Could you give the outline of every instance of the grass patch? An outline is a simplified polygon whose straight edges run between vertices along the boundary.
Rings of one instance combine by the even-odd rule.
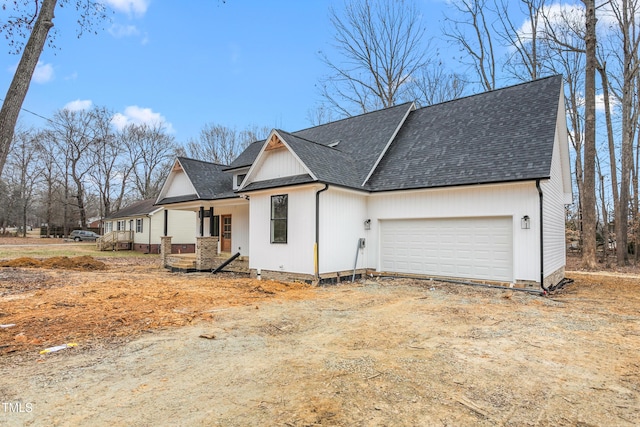
[[[146,258],[153,257],[157,257],[160,255],[149,254],[133,251],[98,251],[95,244],[79,243],[74,243],[70,242],[63,245],[22,246],[4,246],[0,245],[0,260],[4,260],[13,259],[21,257],[30,257],[40,259],[54,257],[66,257],[91,256],[97,258],[119,258],[142,257]]]

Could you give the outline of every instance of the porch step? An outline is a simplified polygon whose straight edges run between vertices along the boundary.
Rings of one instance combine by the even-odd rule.
[[[167,257],[166,263],[171,266],[180,269],[191,269],[195,268],[196,264],[195,258],[193,256],[189,257],[186,257],[178,255],[171,255]]]

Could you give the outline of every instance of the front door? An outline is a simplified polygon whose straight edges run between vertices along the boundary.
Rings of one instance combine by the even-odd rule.
[[[231,215],[222,215],[221,218],[222,225],[221,236],[221,252],[231,252],[231,229],[232,231]]]

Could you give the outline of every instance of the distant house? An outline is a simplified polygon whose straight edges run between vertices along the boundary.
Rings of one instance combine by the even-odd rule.
[[[253,143],[228,167],[180,157],[176,161],[156,202],[170,210],[183,209],[198,212],[198,236],[217,236],[222,250],[247,256],[252,275],[319,281],[352,274],[407,275],[547,286],[558,283],[565,275],[564,206],[572,202],[572,193],[562,77],[555,76],[422,108],[409,103],[294,132],[274,129],[266,140]]]
[[[128,249],[148,253],[159,253],[160,238],[164,233],[164,208],[160,206],[154,206],[155,199],[148,199],[133,203],[104,219],[103,223],[104,235],[98,242],[98,246],[103,250],[120,249]],[[195,213],[187,211],[179,211],[171,215],[171,219],[168,223],[168,230],[174,237],[172,252],[177,253],[195,253]]]

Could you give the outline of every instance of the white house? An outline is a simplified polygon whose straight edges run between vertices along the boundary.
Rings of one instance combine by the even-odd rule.
[[[420,109],[409,103],[294,132],[274,129],[266,140],[252,143],[228,168],[179,157],[156,203],[201,211],[200,235],[221,235],[222,251],[238,252],[248,257],[251,274],[320,281],[355,273],[411,275],[546,286],[557,283],[564,277],[565,257],[564,228],[564,206],[572,202],[572,194],[562,76],[553,76]],[[224,223],[224,232],[206,227],[206,213]]]
[[[98,246],[104,249],[128,249],[148,253],[160,253],[160,237],[169,233],[174,237],[172,248],[172,253],[195,253],[195,213],[187,211],[178,211],[169,213],[161,206],[154,206],[155,199],[148,199],[133,203],[104,219],[103,224],[104,235],[98,242]],[[165,215],[170,219],[165,230]]]

